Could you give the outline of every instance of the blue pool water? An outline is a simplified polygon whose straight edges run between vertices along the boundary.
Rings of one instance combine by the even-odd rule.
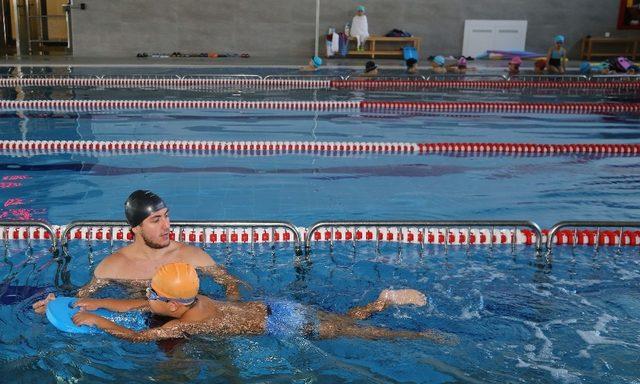
[[[88,280],[95,265],[113,249],[107,244],[75,242],[70,247],[71,260],[53,260],[43,243],[10,242],[4,245],[0,291],[0,375],[28,382],[403,382],[636,383],[640,373],[637,362],[640,345],[640,263],[637,249],[557,248],[550,264],[528,247],[425,248],[387,244],[378,250],[371,244],[315,245],[309,260],[296,260],[291,246],[209,246],[205,251],[254,288],[243,292],[245,299],[288,298],[329,311],[341,312],[374,299],[382,288],[414,287],[430,297],[427,307],[394,307],[364,323],[413,330],[434,328],[460,336],[459,346],[438,346],[425,341],[367,341],[347,339],[316,341],[262,337],[215,338],[202,335],[170,346],[166,343],[129,344],[109,336],[79,337],[59,333],[29,306],[46,292],[71,295]],[[122,202],[134,188],[153,189],[169,203],[173,220],[285,220],[305,227],[319,220],[426,219],[530,219],[545,227],[566,219],[637,220],[639,212],[640,161],[637,157],[535,156],[354,155],[350,156],[288,155],[263,156],[103,155],[58,154],[23,157],[0,155],[0,215],[1,219],[42,219],[59,226],[78,219],[122,219]],[[190,111],[173,110],[84,114],[3,112],[0,119],[0,136],[6,140],[263,140],[286,141],[616,143],[639,143],[638,115],[616,115],[370,115],[354,112]],[[636,96],[531,95],[509,92],[266,92],[206,92],[44,88],[25,90],[27,98],[169,98],[210,98],[314,100],[358,99],[445,100],[627,100]],[[220,298],[220,288],[205,278],[203,292]],[[121,287],[109,287],[99,295],[127,295]],[[15,97],[15,90],[2,90],[4,97]]]

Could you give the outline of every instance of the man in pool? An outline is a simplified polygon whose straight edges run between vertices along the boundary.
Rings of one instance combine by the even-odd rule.
[[[345,315],[323,312],[288,300],[272,300],[245,302],[218,301],[199,294],[199,279],[195,268],[188,263],[178,262],[161,266],[154,275],[147,290],[147,299],[79,299],[74,305],[82,309],[72,317],[76,325],[95,326],[112,335],[132,341],[140,342],[181,337],[202,333],[224,336],[265,334],[280,337],[298,336],[323,339],[341,337],[352,337],[372,339],[391,339],[400,338],[413,339],[424,338],[439,343],[456,344],[457,337],[432,330],[418,332],[357,325],[355,319],[364,319],[392,305],[408,305],[425,306],[427,297],[414,289],[384,290],[376,300],[365,306],[353,308]],[[173,318],[162,326],[141,331],[135,331],[121,326],[90,311],[101,308],[119,312],[142,310]]]
[[[220,266],[205,252],[200,248],[174,241],[170,239],[170,223],[168,207],[159,196],[149,190],[137,190],[130,195],[125,203],[125,214],[134,236],[133,243],[120,249],[108,256],[97,265],[92,280],[78,291],[78,297],[88,297],[102,287],[114,282],[123,283],[129,285],[146,287],[155,270],[162,265],[172,262],[186,262],[195,266],[206,274],[210,275],[216,282],[224,287],[227,297],[232,300],[238,300],[240,296],[238,286],[239,280],[228,274],[226,270]],[[33,304],[34,310],[38,313],[44,313],[47,303],[56,297],[50,293],[46,298]]]

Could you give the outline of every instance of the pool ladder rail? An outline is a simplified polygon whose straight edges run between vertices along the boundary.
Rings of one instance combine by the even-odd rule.
[[[630,221],[563,221],[556,224],[549,230],[543,230],[533,221],[484,220],[437,220],[433,221],[324,221],[313,224],[310,228],[299,227],[287,222],[257,221],[172,221],[170,239],[205,246],[209,244],[245,244],[253,246],[259,244],[292,243],[297,255],[311,252],[314,243],[327,242],[332,247],[335,242],[351,242],[354,246],[358,243],[374,242],[378,250],[381,243],[397,243],[399,252],[403,244],[415,244],[423,250],[425,246],[439,245],[444,247],[481,245],[491,247],[509,245],[514,250],[517,245],[533,246],[538,253],[545,249],[549,255],[554,247],[563,245],[578,246],[593,246],[596,250],[603,246],[640,246],[640,222]],[[65,255],[70,240],[107,241],[111,243],[133,241],[133,236],[127,223],[123,221],[98,220],[94,221],[75,221],[63,226],[52,225],[37,221],[0,221],[0,238],[7,248],[9,241],[27,241],[30,248],[33,241],[49,241],[51,250],[55,255],[61,250]]]

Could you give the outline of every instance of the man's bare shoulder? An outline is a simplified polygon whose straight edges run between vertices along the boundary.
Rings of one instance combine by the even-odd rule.
[[[190,264],[197,267],[211,266],[216,265],[215,261],[211,257],[210,255],[205,252],[200,248],[190,245],[182,243],[177,243],[177,251],[181,260]]]
[[[124,268],[126,268],[129,263],[129,258],[128,256],[129,252],[128,248],[131,246],[127,246],[120,249],[106,257],[99,263],[94,272],[94,276],[97,278],[113,278],[118,276],[120,271]]]

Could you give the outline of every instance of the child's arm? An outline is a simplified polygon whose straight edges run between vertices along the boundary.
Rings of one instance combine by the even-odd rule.
[[[550,62],[552,51],[554,48],[552,47],[548,49],[548,52],[546,58],[546,62],[548,66],[549,61]]]
[[[147,299],[100,299],[82,298],[75,301],[74,307],[79,307],[84,310],[96,310],[102,308],[112,311],[119,312],[127,312],[133,310],[146,311],[150,310]]]
[[[184,337],[187,333],[183,330],[183,323],[178,320],[173,320],[168,322],[161,327],[148,329],[141,331],[135,331],[121,326],[105,318],[89,312],[81,311],[73,316],[73,322],[77,325],[81,325],[94,326],[114,336],[134,342],[146,342],[156,340]]]
[[[561,66],[562,72],[565,72],[566,53],[566,49],[563,48],[562,50],[561,61]]]

